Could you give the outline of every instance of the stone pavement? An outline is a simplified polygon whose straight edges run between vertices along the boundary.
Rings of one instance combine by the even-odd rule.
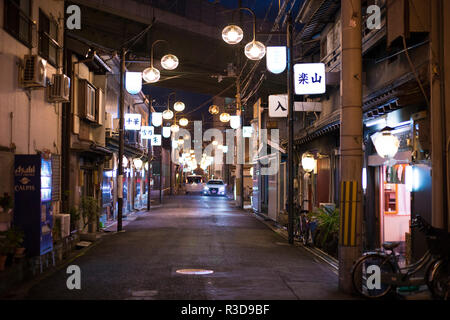
[[[288,245],[285,239],[249,214],[236,209],[233,202],[225,198],[204,197],[191,195],[165,198],[163,206],[144,214],[138,214],[135,220],[126,225],[124,233],[110,233],[83,255],[70,263],[81,267],[81,290],[68,290],[66,286],[67,274],[64,268],[51,275],[30,289],[26,298],[31,299],[130,299],[134,300],[175,299],[238,300],[349,299],[355,298],[338,292],[337,277],[333,269],[302,248]],[[189,275],[177,273],[179,269],[207,269],[215,272],[205,275]]]

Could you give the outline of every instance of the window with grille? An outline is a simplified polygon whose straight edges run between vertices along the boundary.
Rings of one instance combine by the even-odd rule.
[[[4,0],[4,29],[10,34],[18,40],[25,45],[30,48],[32,47],[32,38],[33,22],[31,18],[31,0]]]
[[[39,10],[39,54],[51,64],[57,67],[59,62],[59,58],[60,46],[58,42],[58,25],[56,21],[51,19],[41,10]]]

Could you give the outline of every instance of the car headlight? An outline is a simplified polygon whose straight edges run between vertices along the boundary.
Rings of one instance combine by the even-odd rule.
[[[206,185],[203,189],[204,191],[208,191],[208,187]]]
[[[219,187],[219,191],[222,192],[226,191],[225,190],[225,188],[226,187],[223,186]]]

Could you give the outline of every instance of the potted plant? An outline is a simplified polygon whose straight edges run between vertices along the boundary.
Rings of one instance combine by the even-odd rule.
[[[9,243],[6,235],[6,231],[2,231],[4,232],[0,232],[0,271],[3,271],[5,268],[6,261],[8,256],[11,252],[11,248],[9,245]]]
[[[10,227],[9,226],[9,224],[12,219],[11,218],[12,211],[13,205],[13,200],[11,196],[10,196],[6,193],[4,193],[4,195],[0,197],[0,223],[8,224],[6,228]]]
[[[24,233],[19,229],[14,227],[0,233],[0,270],[3,271],[5,267],[6,262],[9,255],[11,258],[14,253],[16,256],[22,256],[25,249],[21,247],[24,237]]]
[[[337,258],[337,252],[339,237],[340,215],[339,209],[327,207],[324,206],[318,209],[313,213],[315,220],[317,223],[317,228],[314,237],[314,241],[315,245],[322,249],[333,256]]]
[[[84,234],[84,238],[89,241],[94,241],[96,237],[94,229],[94,225],[98,220],[100,212],[100,207],[97,199],[93,197],[81,197],[80,213],[81,219],[83,223],[82,231],[84,231],[88,226],[88,234],[92,234],[90,235]]]

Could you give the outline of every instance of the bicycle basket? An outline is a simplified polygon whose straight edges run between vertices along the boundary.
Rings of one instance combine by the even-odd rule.
[[[450,257],[450,238],[449,234],[446,230],[442,229],[432,228],[429,233],[426,237],[428,247],[430,251],[433,255],[447,256]]]

